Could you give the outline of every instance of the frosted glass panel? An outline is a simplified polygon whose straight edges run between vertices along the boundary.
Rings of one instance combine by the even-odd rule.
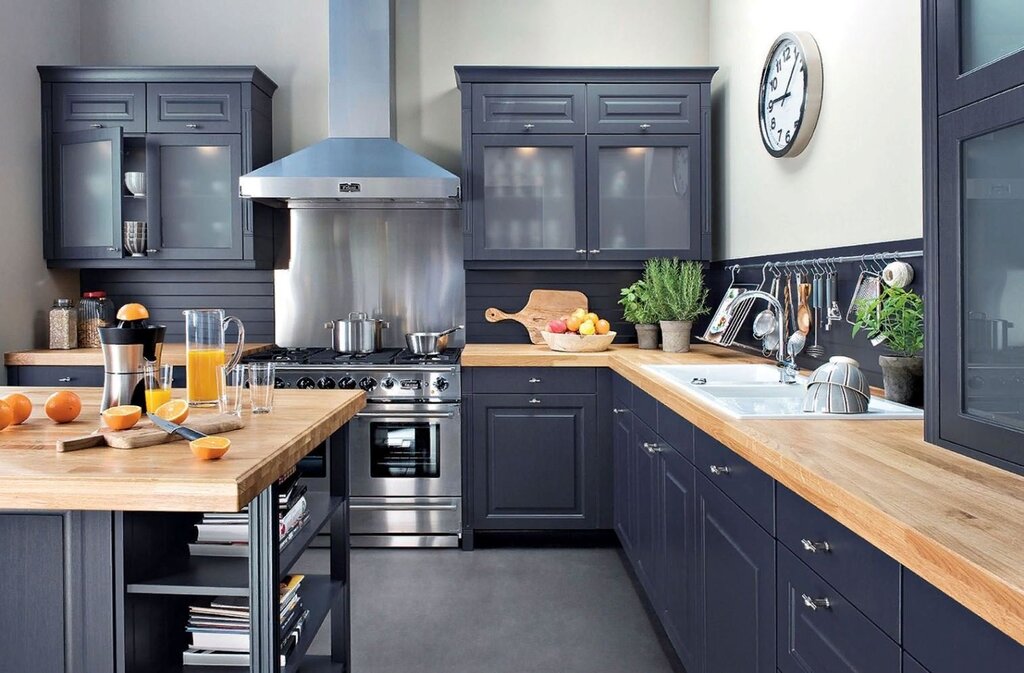
[[[602,147],[599,152],[599,201],[600,243],[602,249],[688,249],[690,245],[690,203],[692,187],[690,183],[689,149],[685,147]]]
[[[1020,0],[961,0],[961,10],[962,72],[967,72],[1013,53],[1024,47],[1024,2]]]
[[[574,153],[571,147],[486,147],[484,151],[484,178],[485,246],[490,249],[574,249],[576,240]]]
[[[992,418],[1018,428],[1024,428],[1024,387],[1019,383],[1024,373],[1024,253],[1024,151],[1024,123],[966,140],[962,145],[963,215],[962,229],[963,259],[962,293],[963,299],[964,409],[969,414]]]
[[[113,247],[117,245],[114,239],[116,230],[114,223],[114,192],[112,185],[119,184],[120,177],[113,174],[113,143],[108,140],[65,145],[61,151],[61,176],[62,246],[67,247]]]
[[[168,248],[231,248],[233,232],[232,213],[232,172],[230,146],[165,146],[160,149],[161,246]]]

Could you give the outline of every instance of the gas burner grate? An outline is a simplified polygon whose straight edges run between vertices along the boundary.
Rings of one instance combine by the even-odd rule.
[[[419,355],[412,353],[406,349],[401,351],[395,358],[394,362],[396,365],[445,364],[457,364],[462,350],[454,348],[444,350],[441,354],[435,355]]]

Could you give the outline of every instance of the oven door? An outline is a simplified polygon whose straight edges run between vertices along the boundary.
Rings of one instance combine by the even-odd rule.
[[[461,412],[459,403],[375,404],[369,405],[349,423],[349,478],[350,494],[355,497],[444,496],[455,497],[461,496]]]

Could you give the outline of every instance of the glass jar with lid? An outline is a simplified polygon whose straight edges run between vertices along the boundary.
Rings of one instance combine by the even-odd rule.
[[[49,322],[49,349],[72,349],[77,347],[77,328],[76,311],[70,299],[60,298],[55,300],[48,314]]]
[[[78,342],[78,347],[95,348],[100,347],[99,328],[113,325],[114,315],[113,304],[107,297],[105,291],[83,291],[78,310],[77,324]]]

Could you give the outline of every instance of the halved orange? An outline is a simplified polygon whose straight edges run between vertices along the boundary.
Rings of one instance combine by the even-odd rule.
[[[109,408],[101,413],[104,421],[109,428],[116,431],[126,430],[134,426],[141,418],[142,410],[140,406],[134,405],[122,405]]]
[[[231,442],[228,438],[216,436],[209,436],[190,441],[190,448],[195,456],[203,460],[215,460],[220,458],[227,452],[230,447]]]
[[[179,399],[173,399],[159,406],[153,413],[158,417],[176,424],[181,424],[187,419],[189,412],[189,406],[186,400]]]
[[[150,317],[147,309],[144,305],[137,303],[129,303],[122,306],[117,312],[116,317],[118,320],[128,322],[148,319]]]

